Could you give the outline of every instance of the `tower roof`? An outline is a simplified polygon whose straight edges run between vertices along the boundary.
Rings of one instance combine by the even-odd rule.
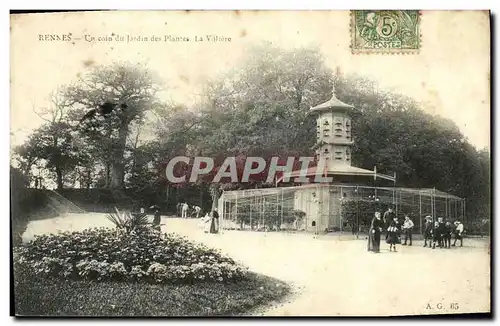
[[[342,110],[340,111],[352,110],[354,107],[343,102],[336,98],[335,93],[335,89],[333,86],[332,91],[332,95],[331,99],[326,102],[325,102],[314,107],[310,108],[309,112],[312,113],[320,112],[325,111],[331,111]]]

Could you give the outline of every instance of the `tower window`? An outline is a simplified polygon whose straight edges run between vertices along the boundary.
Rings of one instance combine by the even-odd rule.
[[[328,149],[326,147],[324,150],[324,153],[329,153]]]
[[[329,124],[328,120],[324,120],[323,126],[324,125],[329,125]]]
[[[341,134],[337,134],[334,136],[338,137],[342,137],[342,135]]]

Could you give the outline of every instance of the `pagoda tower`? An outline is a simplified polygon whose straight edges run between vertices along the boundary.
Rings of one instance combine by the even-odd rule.
[[[351,114],[355,107],[342,102],[335,97],[335,90],[333,87],[332,92],[332,98],[326,102],[310,108],[310,113],[317,114],[317,119],[316,134],[317,138],[316,149],[316,155],[319,160],[324,160],[326,167],[329,169],[336,165],[351,165],[351,148],[354,144],[351,131]]]

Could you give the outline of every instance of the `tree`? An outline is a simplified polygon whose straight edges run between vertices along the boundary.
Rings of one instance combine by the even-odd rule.
[[[85,74],[79,77],[74,84],[66,86],[64,95],[67,100],[73,104],[71,115],[73,121],[78,121],[90,108],[96,108],[107,101],[119,104],[126,104],[126,109],[115,109],[108,118],[96,117],[97,123],[92,126],[81,126],[79,133],[89,146],[94,148],[95,159],[104,163],[106,182],[105,186],[120,189],[124,188],[125,166],[125,154],[127,139],[132,124],[137,123],[144,119],[147,111],[162,109],[164,105],[159,98],[161,89],[159,80],[152,72],[142,65],[134,65],[126,63],[116,63],[111,65],[94,67]]]
[[[24,144],[14,149],[14,152],[20,157],[21,167],[25,174],[29,176],[33,165],[37,162],[44,162],[44,167],[55,175],[58,190],[64,187],[64,181],[65,174],[71,171],[82,161],[84,161],[85,151],[77,146],[78,145],[74,138],[75,132],[67,120],[67,111],[69,103],[62,97],[60,88],[50,94],[49,98],[51,105],[38,111],[33,108],[33,110],[45,123],[32,133]]]
[[[338,75],[335,82],[339,99],[354,106],[358,110],[353,119],[353,135],[355,139],[355,145],[353,149],[353,163],[358,166],[368,168],[376,166],[378,171],[389,173],[396,172],[398,177],[398,184],[406,187],[427,188],[435,188],[467,199],[467,215],[475,219],[481,211],[488,212],[489,202],[489,155],[487,151],[479,152],[467,140],[456,125],[451,120],[429,114],[422,110],[424,105],[415,100],[389,90],[380,89],[374,81],[358,76],[342,76]]]
[[[46,124],[36,130],[29,137],[27,141],[23,146],[19,147],[16,151],[19,155],[26,158],[26,161],[30,161],[33,158],[46,161],[45,168],[54,173],[56,177],[57,188],[60,189],[64,186],[63,181],[65,174],[75,168],[78,164],[82,155],[74,145],[72,139],[71,126],[64,122],[56,122],[58,123]]]
[[[250,51],[247,58],[236,70],[210,82],[205,89],[203,100],[206,108],[201,112],[201,123],[197,131],[200,137],[196,146],[203,155],[214,157],[218,155],[229,156],[247,155],[252,156],[287,156],[299,153],[312,155],[313,136],[315,129],[314,121],[308,115],[308,109],[313,105],[326,100],[331,96],[332,73],[325,65],[322,56],[315,50],[303,49],[285,51],[275,47],[259,46]],[[211,184],[211,193],[214,207],[216,207],[221,185]]]

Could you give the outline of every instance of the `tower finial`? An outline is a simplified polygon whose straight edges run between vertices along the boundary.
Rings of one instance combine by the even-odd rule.
[[[333,83],[332,86],[332,98],[336,98],[336,96],[335,83]]]

